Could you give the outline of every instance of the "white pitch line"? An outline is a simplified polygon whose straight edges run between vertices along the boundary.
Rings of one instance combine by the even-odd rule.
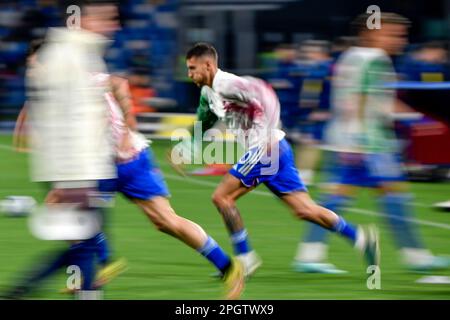
[[[180,181],[184,181],[199,185],[215,187],[217,186],[217,183],[207,181],[203,181],[195,178],[189,177],[184,178],[180,176],[171,174],[164,174],[169,179]],[[450,224],[440,223],[419,219],[412,218],[402,218],[403,220],[411,222],[416,224],[429,226],[444,229],[450,230]],[[349,208],[347,211],[358,214],[364,215],[384,217],[388,217],[388,215],[386,214],[372,211],[363,209]],[[274,195],[268,192],[254,190],[250,193],[263,196],[269,196],[274,197]]]
[[[433,222],[425,220],[413,218],[400,218],[403,220],[418,224],[430,226],[445,229],[450,230],[450,226],[449,224]],[[383,213],[380,213],[363,209],[351,208],[347,210],[358,214],[374,216],[388,217],[388,215]]]
[[[171,174],[165,174],[163,175],[169,179],[188,182],[199,185],[207,186],[212,187],[216,187],[217,183],[207,181],[203,181],[195,178],[189,177],[182,177],[177,175]],[[450,224],[440,223],[425,220],[412,218],[403,218],[404,220],[409,221],[413,223],[444,229],[450,230]],[[366,215],[386,217],[388,216],[385,214],[363,209],[349,208],[347,211],[359,214]],[[274,197],[274,195],[268,192],[261,191],[257,190],[254,190],[250,193],[257,195]],[[13,147],[9,145],[0,144],[0,149],[9,150],[13,150]],[[427,206],[427,205],[419,203],[414,203],[414,205]]]
[[[0,149],[9,150],[13,150],[13,147],[8,145],[0,144]]]

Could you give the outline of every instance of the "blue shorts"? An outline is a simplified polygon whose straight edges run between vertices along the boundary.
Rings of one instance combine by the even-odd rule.
[[[365,187],[379,187],[385,183],[405,181],[406,178],[402,169],[401,161],[397,155],[390,153],[362,154],[350,153],[342,153],[332,152],[328,167],[330,176],[328,180],[333,183]]]
[[[288,142],[283,138],[279,143],[279,152],[278,157],[270,157],[267,155],[261,155],[261,149],[256,147],[248,151],[229,172],[232,175],[240,180],[245,187],[253,187],[263,183],[275,194],[280,197],[286,194],[299,191],[303,192],[307,192],[307,188],[302,181],[295,165],[293,152]]]
[[[105,192],[120,192],[129,198],[133,198],[145,200],[151,199],[153,197],[158,196],[169,197],[169,191],[161,171],[154,161],[153,155],[150,149],[146,148],[139,153],[134,160],[124,163],[120,163],[116,165],[117,169],[117,178],[113,179],[100,181],[99,186],[100,191]]]

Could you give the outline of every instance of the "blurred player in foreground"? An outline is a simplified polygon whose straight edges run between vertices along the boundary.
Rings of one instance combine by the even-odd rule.
[[[378,265],[379,258],[378,236],[374,229],[355,228],[333,212],[315,204],[310,197],[295,168],[292,151],[284,136],[284,132],[279,130],[280,108],[276,94],[266,83],[259,79],[248,77],[240,77],[223,71],[218,68],[218,57],[215,48],[205,43],[198,43],[187,52],[186,61],[189,76],[198,87],[209,87],[208,103],[211,110],[226,123],[228,128],[234,130],[238,139],[242,143],[246,153],[225,176],[215,191],[212,197],[213,202],[222,216],[229,232],[235,252],[244,265],[246,276],[251,275],[261,264],[261,260],[252,248],[240,214],[235,204],[236,200],[263,183],[288,206],[298,218],[314,222],[349,239],[356,248],[365,254],[370,265]]]
[[[31,272],[25,274],[23,279],[6,294],[6,298],[19,298],[26,295],[46,278],[61,268],[71,266],[78,267],[81,273],[82,280],[79,286],[84,293],[94,290],[95,255],[102,224],[99,203],[98,181],[116,177],[109,127],[108,115],[103,95],[107,88],[99,85],[94,85],[88,74],[107,70],[101,55],[108,37],[117,30],[117,8],[112,2],[93,3],[95,2],[77,2],[81,10],[80,25],[74,28],[57,28],[49,30],[44,45],[39,51],[38,59],[30,67],[27,74],[28,88],[28,112],[30,127],[32,181],[48,183],[50,190],[45,199],[45,218],[32,225],[33,232],[43,239],[56,240],[69,240],[71,246],[41,263],[36,263]],[[74,217],[80,220],[76,223]]]
[[[412,270],[426,270],[445,267],[450,263],[445,259],[433,256],[425,247],[417,231],[411,221],[413,196],[408,192],[399,153],[399,148],[393,129],[393,116],[396,98],[396,91],[383,88],[384,83],[396,81],[396,77],[390,56],[399,54],[407,42],[407,33],[409,22],[405,17],[392,13],[381,13],[381,29],[367,29],[368,14],[362,14],[354,22],[359,39],[358,45],[350,48],[342,54],[337,64],[332,91],[334,113],[327,132],[327,144],[330,150],[330,182],[332,186],[327,194],[322,195],[322,205],[332,211],[343,212],[348,205],[357,187],[369,187],[377,190],[379,203],[386,219],[390,226],[397,246],[400,250],[405,265]],[[297,255],[294,262],[294,268],[301,272],[340,273],[345,272],[326,262],[327,252],[326,238],[328,232],[319,226],[311,224],[302,243],[299,244]]]
[[[100,232],[96,237],[96,254],[98,258],[98,262],[101,267],[95,280],[94,287],[98,288],[104,285],[126,269],[126,263],[125,259],[120,259],[116,261],[112,261],[109,247],[104,232]],[[26,102],[17,119],[14,131],[13,140],[13,147],[18,152],[30,152],[28,143],[29,139],[29,124],[27,120],[29,111]],[[123,79],[116,77],[111,80],[111,84],[104,84],[107,86],[111,86],[113,94],[118,97],[117,99],[121,101],[123,106],[128,110],[128,102],[125,98],[127,97],[127,87]],[[32,73],[32,67],[38,65],[37,52],[44,44],[44,39],[38,39],[31,42],[27,58],[27,64],[29,68],[29,73]],[[136,119],[130,112],[125,112],[125,120],[130,128],[135,128],[136,124]],[[65,288],[62,292],[74,292],[74,290],[68,290]],[[106,193],[103,198],[108,195]]]

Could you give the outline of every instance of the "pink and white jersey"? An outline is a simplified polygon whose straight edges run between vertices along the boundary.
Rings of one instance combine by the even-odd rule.
[[[225,122],[228,128],[234,130],[238,137],[236,138],[244,140],[245,147],[249,149],[258,146],[264,146],[268,143],[274,143],[279,141],[284,138],[285,134],[280,128],[280,104],[275,92],[267,83],[262,80],[251,77],[240,77],[219,69],[215,75],[212,87],[215,96],[211,100],[212,104],[211,109],[215,114]]]
[[[111,132],[116,151],[116,155],[118,159],[123,160],[131,159],[144,149],[148,147],[148,143],[145,137],[141,134],[130,130],[126,125],[122,110],[119,105],[112,92],[108,90],[104,95],[109,107],[109,115],[111,126]],[[99,83],[110,82],[110,74],[98,73],[93,75],[94,79]],[[128,138],[131,139],[131,144],[132,148],[129,150],[122,150],[120,147],[124,138]]]

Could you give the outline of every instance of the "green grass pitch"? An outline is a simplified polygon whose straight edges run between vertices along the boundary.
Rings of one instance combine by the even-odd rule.
[[[343,275],[298,274],[293,271],[291,265],[296,248],[307,223],[295,219],[284,205],[261,186],[257,191],[238,201],[253,246],[263,258],[264,264],[248,282],[242,299],[450,299],[450,285],[436,285],[414,283],[424,275],[409,273],[402,268],[389,230],[382,217],[369,214],[377,211],[376,200],[370,191],[361,191],[354,207],[364,211],[351,211],[344,213],[348,221],[361,224],[376,223],[381,228],[381,290],[369,290],[366,285],[368,275],[363,260],[346,241],[334,235],[330,236],[330,262],[350,272]],[[106,287],[104,295],[105,299],[222,299],[222,283],[209,276],[215,269],[197,253],[178,241],[156,231],[143,214],[131,203],[119,196],[110,214],[108,233],[116,257],[126,257],[130,268]],[[177,175],[163,159],[168,142],[156,141],[151,145],[165,174],[172,195],[171,202],[177,213],[198,223],[231,253],[227,232],[220,217],[210,200],[215,185],[221,179],[212,177],[200,177],[185,179]],[[26,218],[13,218],[0,215],[0,289],[4,288],[25,268],[35,263],[37,255],[62,244],[37,240],[28,231]],[[434,202],[448,200],[450,193],[450,184],[415,183],[410,185],[415,195],[415,218],[421,221],[417,226],[423,236],[428,247],[437,254],[450,255],[450,214],[433,211],[430,207]],[[26,154],[15,153],[11,148],[11,136],[3,134],[0,138],[0,199],[10,195],[30,195],[41,201],[44,195],[41,187],[29,181]],[[67,275],[63,272],[47,281],[32,297],[39,299],[72,299],[57,292],[65,286]],[[450,276],[450,270],[431,273],[435,275]],[[312,187],[311,194],[317,196],[318,191]]]

